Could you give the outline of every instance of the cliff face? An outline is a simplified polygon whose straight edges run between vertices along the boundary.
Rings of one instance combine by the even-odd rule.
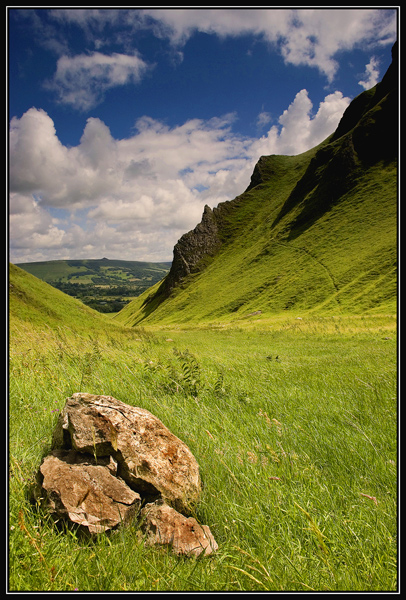
[[[397,121],[398,113],[397,108],[398,92],[398,43],[396,42],[392,48],[392,62],[380,83],[370,90],[364,92],[355,98],[346,109],[338,126],[330,141],[335,141],[355,127],[361,125],[360,132],[363,128],[365,133],[366,119],[368,112],[375,108],[382,108],[381,103],[383,99],[391,110],[387,110],[381,123],[380,119],[374,136],[379,138],[381,152],[386,146],[389,150],[392,146],[393,139],[388,138],[387,134],[397,134],[397,129],[393,128]],[[387,121],[385,125],[383,121]]]
[[[392,63],[381,82],[371,89],[362,93],[352,101],[346,110],[336,130],[311,160],[305,173],[299,180],[274,221],[274,226],[293,209],[300,208],[299,214],[291,224],[290,238],[294,237],[313,223],[355,185],[361,171],[376,162],[396,159],[398,144],[398,50],[396,42],[392,50]],[[238,209],[250,200],[248,192],[279,175],[282,167],[277,156],[262,156],[254,168],[250,184],[243,194],[231,201],[222,203],[212,210],[205,206],[201,222],[191,231],[183,235],[175,246],[172,266],[159,291],[159,295],[167,296],[189,274],[203,270],[209,261],[226,241],[223,225],[231,211]]]
[[[212,209],[206,205],[203,212],[202,221],[191,231],[183,235],[175,246],[172,265],[169,273],[164,282],[164,290],[166,294],[169,294],[175,285],[182,281],[185,277],[196,270],[198,265],[202,259],[215,255],[221,245],[221,241],[218,232],[218,225],[216,217]]]

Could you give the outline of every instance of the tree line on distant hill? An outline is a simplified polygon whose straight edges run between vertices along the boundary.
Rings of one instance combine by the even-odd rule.
[[[123,298],[123,296],[129,296],[132,298],[137,296],[145,289],[144,286],[127,286],[123,285],[117,286],[111,286],[104,288],[98,287],[94,284],[75,283],[58,281],[51,283],[54,287],[69,295],[79,299],[88,306],[100,312],[106,313],[109,312],[118,312],[131,300]]]

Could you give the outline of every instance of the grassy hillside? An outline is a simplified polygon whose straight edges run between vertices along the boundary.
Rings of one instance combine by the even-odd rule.
[[[169,270],[171,263],[155,263],[135,261],[113,260],[105,258],[98,260],[94,259],[62,260],[22,263],[17,265],[22,269],[66,293],[81,300],[89,306],[101,312],[116,312],[132,299],[165,277]]]
[[[222,204],[217,214],[221,238],[218,253],[204,258],[198,268],[165,294],[165,287],[159,282],[112,319],[95,311],[14,265],[10,265],[9,282],[8,513],[9,517],[8,592],[302,592],[396,592],[398,588],[398,471],[396,273],[396,164],[390,146],[373,144],[375,125],[385,112],[375,90],[361,96],[344,118],[338,135],[300,156],[264,156],[258,163],[252,186],[232,202]],[[48,515],[30,501],[30,491],[42,458],[49,453],[53,431],[66,399],[76,391],[110,395],[126,403],[148,409],[189,446],[199,464],[204,489],[194,517],[209,526],[220,548],[210,557],[189,560],[175,556],[169,549],[145,546],[137,521],[110,534],[88,539],[62,523],[54,524]],[[366,105],[373,108],[366,115],[362,132],[353,127]]]
[[[396,321],[389,317],[315,317],[298,320],[289,315],[259,328],[206,328],[151,333],[133,328],[114,327],[110,320],[78,311],[78,330],[71,329],[73,311],[60,320],[46,310],[40,320],[39,300],[27,304],[34,308],[37,321],[28,328],[13,316],[11,323],[9,402],[9,591],[159,591],[396,591],[397,579]],[[110,535],[87,541],[78,531],[56,525],[29,501],[30,487],[43,456],[49,452],[53,430],[66,398],[77,391],[111,395],[121,401],[150,410],[189,446],[199,463],[204,486],[196,517],[201,523],[208,524],[220,548],[210,559],[184,561],[165,549],[144,547],[136,522]]]
[[[8,585],[10,592],[185,591],[395,591],[397,587],[397,525],[396,320],[394,316],[310,316],[299,319],[290,311],[266,321],[240,321],[238,326],[194,327],[163,330],[121,326],[11,264],[10,269],[10,339],[8,421],[9,493],[8,504],[9,524]],[[204,491],[195,516],[202,524],[208,524],[220,548],[207,560],[183,560],[165,549],[145,547],[136,522],[109,535],[86,540],[79,531],[55,524],[29,500],[31,487],[42,458],[49,452],[54,426],[67,397],[78,391],[110,395],[126,403],[150,410],[189,446],[199,463]]]
[[[397,273],[397,212],[398,86],[397,45],[393,49],[393,61],[381,82],[361,94],[350,103],[334,133],[317,147],[297,156],[263,156],[256,164],[248,189],[235,199],[212,209],[206,207],[200,224],[192,231],[184,235],[175,246],[172,267],[164,282],[152,288],[124,308],[115,319],[130,326],[138,323],[173,324],[242,320],[253,313],[265,318],[288,311],[299,313],[347,314],[371,311],[396,311]]]
[[[101,335],[108,329],[117,329],[109,317],[102,315],[86,306],[81,302],[67,295],[16,266],[10,263],[9,268],[9,327],[11,346],[15,345],[21,348],[25,348],[42,343],[41,340],[61,335],[68,335],[78,339],[82,336],[88,337]]]
[[[231,206],[222,231],[224,242],[216,257],[210,260],[203,271],[190,275],[163,303],[157,295],[152,304],[149,300],[159,289],[159,284],[153,287],[124,308],[115,318],[128,325],[139,323],[161,323],[226,321],[243,319],[253,312],[261,311],[263,318],[292,309],[299,314],[310,311],[334,314],[378,310],[395,311],[396,301],[397,171],[395,162],[380,162],[364,170],[357,180],[356,186],[340,196],[340,200],[313,221],[302,224],[297,222],[303,207],[299,202],[286,214],[280,217],[283,207],[320,147],[296,157],[267,157],[268,167],[274,166],[275,175],[238,198]]]

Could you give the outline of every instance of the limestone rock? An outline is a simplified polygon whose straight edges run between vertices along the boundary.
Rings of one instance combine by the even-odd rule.
[[[167,429],[159,419],[144,409],[127,405],[109,396],[76,393],[68,399],[59,417],[53,436],[53,451],[41,462],[33,492],[33,497],[57,519],[65,519],[84,527],[92,534],[104,532],[128,522],[136,516],[141,518],[141,529],[145,534],[148,543],[170,545],[175,554],[190,556],[208,555],[218,548],[208,526],[199,524],[194,518],[187,516],[199,497],[201,484],[198,464],[187,446]]]
[[[198,269],[199,262],[205,257],[212,256],[217,252],[221,245],[221,241],[218,234],[218,225],[214,211],[207,205],[205,205],[201,222],[192,230],[182,236],[174,247],[173,258],[171,268],[163,283],[166,295],[168,295],[172,289],[188,275]]]
[[[39,487],[36,492],[36,496],[56,517],[69,519],[73,522],[88,528],[90,533],[99,533],[128,522],[139,510],[141,503],[140,495],[128,487],[123,480],[115,476],[116,466],[110,457],[97,462],[92,456],[78,455],[76,451],[55,450],[44,459],[39,470]]]
[[[198,501],[201,489],[201,483],[198,463],[187,446],[168,429],[160,420],[145,409],[128,405],[110,396],[100,396],[84,393],[77,393],[67,399],[66,404],[60,415],[54,434],[53,448],[72,448],[83,453],[94,454],[97,458],[109,455],[113,456],[118,463],[118,473],[132,488],[145,495],[160,496],[181,513],[188,513],[191,506]]]
[[[156,502],[147,504],[141,511],[141,528],[146,536],[146,542],[149,544],[166,545],[171,547],[172,551],[178,555],[194,556],[198,556],[202,553],[207,556],[219,548],[208,526],[199,524],[195,518],[191,517],[186,517],[161,501]]]

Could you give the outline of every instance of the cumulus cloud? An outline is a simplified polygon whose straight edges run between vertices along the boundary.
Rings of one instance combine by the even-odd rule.
[[[10,133],[9,137],[10,151],[10,178],[12,182],[12,189],[21,193],[28,192],[34,193],[45,190],[53,198],[57,197],[60,190],[60,181],[66,178],[65,169],[69,170],[68,151],[58,140],[53,122],[44,110],[32,108],[24,114],[21,119],[13,118],[10,123]]]
[[[327,95],[315,113],[307,91],[303,88],[273,126],[260,138],[244,138],[233,132],[234,113],[207,120],[193,119],[173,128],[148,117],[138,119],[133,136],[116,141],[105,123],[95,117],[88,119],[79,144],[68,148],[59,141],[53,121],[43,109],[30,108],[20,119],[12,118],[10,126],[10,205],[12,260],[63,258],[68,254],[87,258],[106,255],[131,260],[171,260],[174,245],[181,235],[195,226],[200,220],[204,205],[216,206],[219,202],[232,199],[248,186],[255,163],[262,154],[298,154],[321,142],[334,130],[350,100],[338,92]]]
[[[251,150],[259,155],[276,154],[293,155],[301,153],[317,145],[335,130],[344,111],[350,102],[350,98],[344,96],[339,90],[326,96],[319,106],[316,114],[312,114],[313,105],[305,88],[298,92],[290,105],[279,118],[280,127],[274,126],[263,136],[252,144]]]
[[[146,72],[146,71],[153,68],[137,55],[130,55],[115,53],[108,55],[97,52],[89,54],[82,54],[71,57],[64,55],[58,59],[56,72],[52,80],[46,83],[48,89],[56,92],[60,103],[71,105],[80,110],[86,111],[100,103],[103,99],[105,92],[111,88],[125,85],[129,83],[138,83]]]
[[[358,82],[365,90],[367,90],[373,87],[378,83],[379,79],[379,61],[373,56],[370,61],[366,66],[364,76],[364,78]]]
[[[10,212],[9,216],[10,234],[14,245],[19,248],[23,256],[25,251],[35,254],[40,248],[42,251],[61,247],[64,243],[64,231],[57,226],[55,221],[46,209],[41,207],[38,201],[30,194],[27,195],[15,193],[11,193],[10,198]]]

